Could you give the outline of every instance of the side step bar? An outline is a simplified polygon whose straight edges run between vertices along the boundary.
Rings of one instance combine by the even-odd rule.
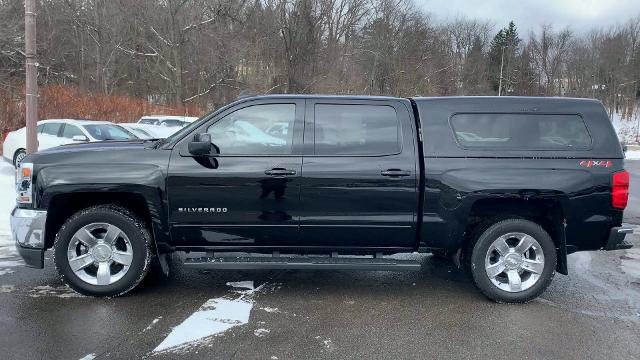
[[[341,270],[359,270],[382,271],[420,271],[421,265],[419,262],[411,260],[400,260],[389,258],[377,258],[323,257],[254,257],[250,256],[242,257],[228,257],[210,257],[188,258],[184,260],[184,266],[191,268],[208,269],[304,269],[318,270],[320,269]]]

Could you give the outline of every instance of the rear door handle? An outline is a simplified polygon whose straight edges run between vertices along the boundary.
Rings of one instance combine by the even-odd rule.
[[[385,171],[381,171],[381,175],[383,176],[392,177],[407,177],[411,175],[411,171],[405,171],[398,169],[389,169]]]
[[[266,169],[265,174],[271,176],[275,177],[290,176],[296,175],[296,171],[282,168],[273,168],[275,169],[267,170]]]

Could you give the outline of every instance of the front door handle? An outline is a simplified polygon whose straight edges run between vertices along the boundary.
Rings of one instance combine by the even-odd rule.
[[[296,175],[296,171],[282,168],[273,168],[275,169],[267,170],[266,169],[265,174],[271,176],[276,177],[291,176]]]
[[[405,171],[398,169],[387,169],[389,170],[381,171],[381,175],[383,176],[392,177],[407,177],[411,175],[411,171]]]

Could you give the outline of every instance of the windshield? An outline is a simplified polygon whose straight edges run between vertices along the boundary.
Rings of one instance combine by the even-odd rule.
[[[137,122],[140,124],[156,125],[159,123],[158,119],[152,118],[143,118],[145,119],[141,119]]]
[[[186,123],[180,120],[174,120],[170,119],[168,120],[164,120],[160,122],[160,126],[171,127],[181,127],[185,125]]]
[[[94,125],[84,125],[84,127],[94,139],[101,141],[102,140],[129,140],[138,139],[135,135],[123,128],[119,126],[111,124],[98,124]]]
[[[143,129],[137,128],[127,128],[127,129],[138,137],[142,139],[150,139],[155,137]]]

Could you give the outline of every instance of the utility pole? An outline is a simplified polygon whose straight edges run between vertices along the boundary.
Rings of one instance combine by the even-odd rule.
[[[26,95],[26,135],[27,153],[29,154],[37,151],[38,147],[38,143],[36,130],[38,113],[38,95],[37,72],[36,43],[36,0],[25,0],[25,49]]]
[[[503,71],[504,55],[504,50],[505,46],[502,46],[501,61],[500,69],[499,86],[499,91],[498,96],[501,96],[502,90]]]

